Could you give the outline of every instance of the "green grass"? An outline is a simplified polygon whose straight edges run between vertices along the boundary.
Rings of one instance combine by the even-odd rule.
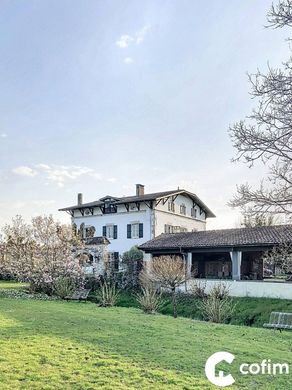
[[[270,314],[273,311],[292,312],[292,301],[288,300],[265,298],[255,298],[247,297],[245,298],[233,298],[233,300],[236,305],[236,309],[230,321],[231,324],[236,325],[241,325],[261,327],[266,322],[268,322]],[[191,296],[182,294],[178,299],[178,315],[184,317],[195,319],[202,319],[202,314],[195,299]],[[125,307],[138,307],[138,304],[133,294],[122,290],[119,297],[118,306]],[[171,297],[166,295],[164,298],[165,303],[161,310],[161,314],[172,315],[172,308]],[[92,299],[94,299],[94,295],[91,295]]]
[[[0,281],[0,289],[21,289],[28,286],[28,284],[26,283],[21,283],[14,281]]]
[[[291,362],[292,339],[290,333],[286,332],[281,333],[268,330],[228,325],[219,325],[182,318],[174,319],[168,316],[143,314],[138,308],[101,308],[92,303],[86,303],[55,301],[19,300],[3,298],[0,301],[0,388],[7,389],[136,389],[185,389],[214,389],[205,378],[204,367],[206,359],[213,353],[221,350],[233,353],[237,357],[231,366],[223,366],[226,370],[230,370],[236,380],[236,385],[229,388],[248,389],[285,389],[292,388],[292,376],[267,377],[263,376],[241,376],[238,372],[238,365],[243,362],[259,362],[269,358],[276,362]]]

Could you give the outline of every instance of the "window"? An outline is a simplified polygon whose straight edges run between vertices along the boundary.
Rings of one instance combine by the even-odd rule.
[[[172,201],[168,201],[168,211],[175,212],[175,203]]]
[[[106,237],[109,239],[113,239],[114,237],[114,225],[107,225],[106,228]]]
[[[117,239],[117,231],[118,233],[117,225],[114,225],[113,224],[109,225],[103,226],[103,234],[101,234],[109,239]]]
[[[120,259],[119,252],[109,252],[108,255],[109,266],[111,271],[119,271]]]
[[[179,226],[176,226],[165,224],[165,233],[170,234],[183,232],[187,232],[187,228]]]
[[[143,223],[133,222],[135,223],[128,224],[127,227],[127,238],[133,238],[135,239],[144,237],[143,236]]]
[[[104,214],[116,213],[117,211],[117,206],[109,203],[107,202],[105,202],[104,209],[103,208]]]
[[[192,207],[191,210],[191,216],[194,218],[198,217],[197,216],[197,209],[194,207]]]
[[[186,208],[185,204],[181,204],[180,207],[180,214],[185,215],[186,215]]]
[[[165,224],[165,233],[170,234],[168,233],[172,233],[172,226],[170,225]]]
[[[131,225],[131,238],[139,238],[139,223],[134,223],[132,224]]]

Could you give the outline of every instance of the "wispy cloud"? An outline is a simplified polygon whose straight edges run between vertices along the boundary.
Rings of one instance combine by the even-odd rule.
[[[135,34],[135,40],[137,45],[141,44],[144,40],[146,35],[150,29],[152,27],[149,25],[145,25],[144,27]]]
[[[128,64],[132,64],[134,61],[131,57],[128,57],[124,58],[124,63],[130,65]]]
[[[131,44],[140,45],[144,40],[147,34],[151,27],[149,24],[147,24],[141,29],[132,35],[126,34],[121,35],[117,41],[116,40],[116,44],[118,47],[123,49],[128,47]]]
[[[36,170],[31,168],[27,166],[18,166],[12,170],[13,172],[14,173],[21,176],[29,177],[33,177],[37,175],[39,173]]]
[[[7,136],[7,134],[5,133],[0,133],[0,138],[6,138]]]
[[[18,175],[26,177],[33,177],[38,175],[46,180],[46,185],[52,183],[56,185],[61,188],[64,187],[67,182],[74,181],[82,177],[87,177],[93,180],[104,180],[113,184],[117,179],[112,177],[108,178],[104,178],[101,174],[97,172],[93,169],[88,167],[71,165],[65,166],[66,165],[46,164],[42,163],[40,164],[36,164],[31,167],[27,166],[20,166],[13,169],[12,168],[12,172]]]
[[[116,41],[116,45],[121,48],[125,48],[129,46],[130,43],[134,41],[134,38],[128,35],[121,35],[119,39]]]
[[[91,168],[81,166],[77,166],[71,165],[73,166],[55,165],[39,164],[35,166],[40,172],[40,173],[44,174],[49,181],[57,184],[58,187],[63,187],[67,181],[73,181],[81,177],[81,176],[92,175],[95,173]]]

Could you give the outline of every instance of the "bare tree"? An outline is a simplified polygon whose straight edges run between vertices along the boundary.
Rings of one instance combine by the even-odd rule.
[[[237,193],[229,203],[233,207],[239,207],[244,211],[248,210],[251,215],[265,214],[269,213],[274,214],[285,215],[291,218],[292,214],[292,88],[292,57],[280,69],[269,68],[267,74],[260,72],[248,76],[251,84],[251,96],[258,100],[258,105],[245,120],[235,123],[229,130],[233,146],[237,149],[237,154],[233,161],[241,161],[252,167],[257,160],[261,162],[268,168],[268,175],[266,179],[261,181],[260,186],[254,190],[248,183],[239,185],[237,189]],[[292,26],[292,0],[281,0],[278,5],[272,7],[268,15],[269,26],[276,28],[287,26]]]
[[[177,315],[177,304],[176,289],[188,279],[186,271],[186,263],[181,257],[177,256],[162,256],[151,259],[147,264],[146,271],[147,272],[143,272],[142,277],[147,280],[154,283],[158,283],[160,286],[171,290],[172,296],[173,311],[173,315],[176,319]]]
[[[292,26],[292,1],[290,0],[283,0],[285,1],[281,1],[276,5],[272,4],[271,9],[268,14],[268,19],[269,25],[275,28],[281,28],[287,26]]]
[[[265,215],[267,214],[257,215],[253,216],[247,213],[246,212],[243,216],[243,220],[241,224],[243,227],[252,228],[250,227],[267,226],[271,226],[276,224],[276,220],[273,215]]]

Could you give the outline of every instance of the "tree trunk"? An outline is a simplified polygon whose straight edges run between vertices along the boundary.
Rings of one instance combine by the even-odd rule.
[[[172,290],[172,296],[173,312],[173,317],[176,318],[177,318],[177,307],[176,294],[175,287],[173,287]]]

